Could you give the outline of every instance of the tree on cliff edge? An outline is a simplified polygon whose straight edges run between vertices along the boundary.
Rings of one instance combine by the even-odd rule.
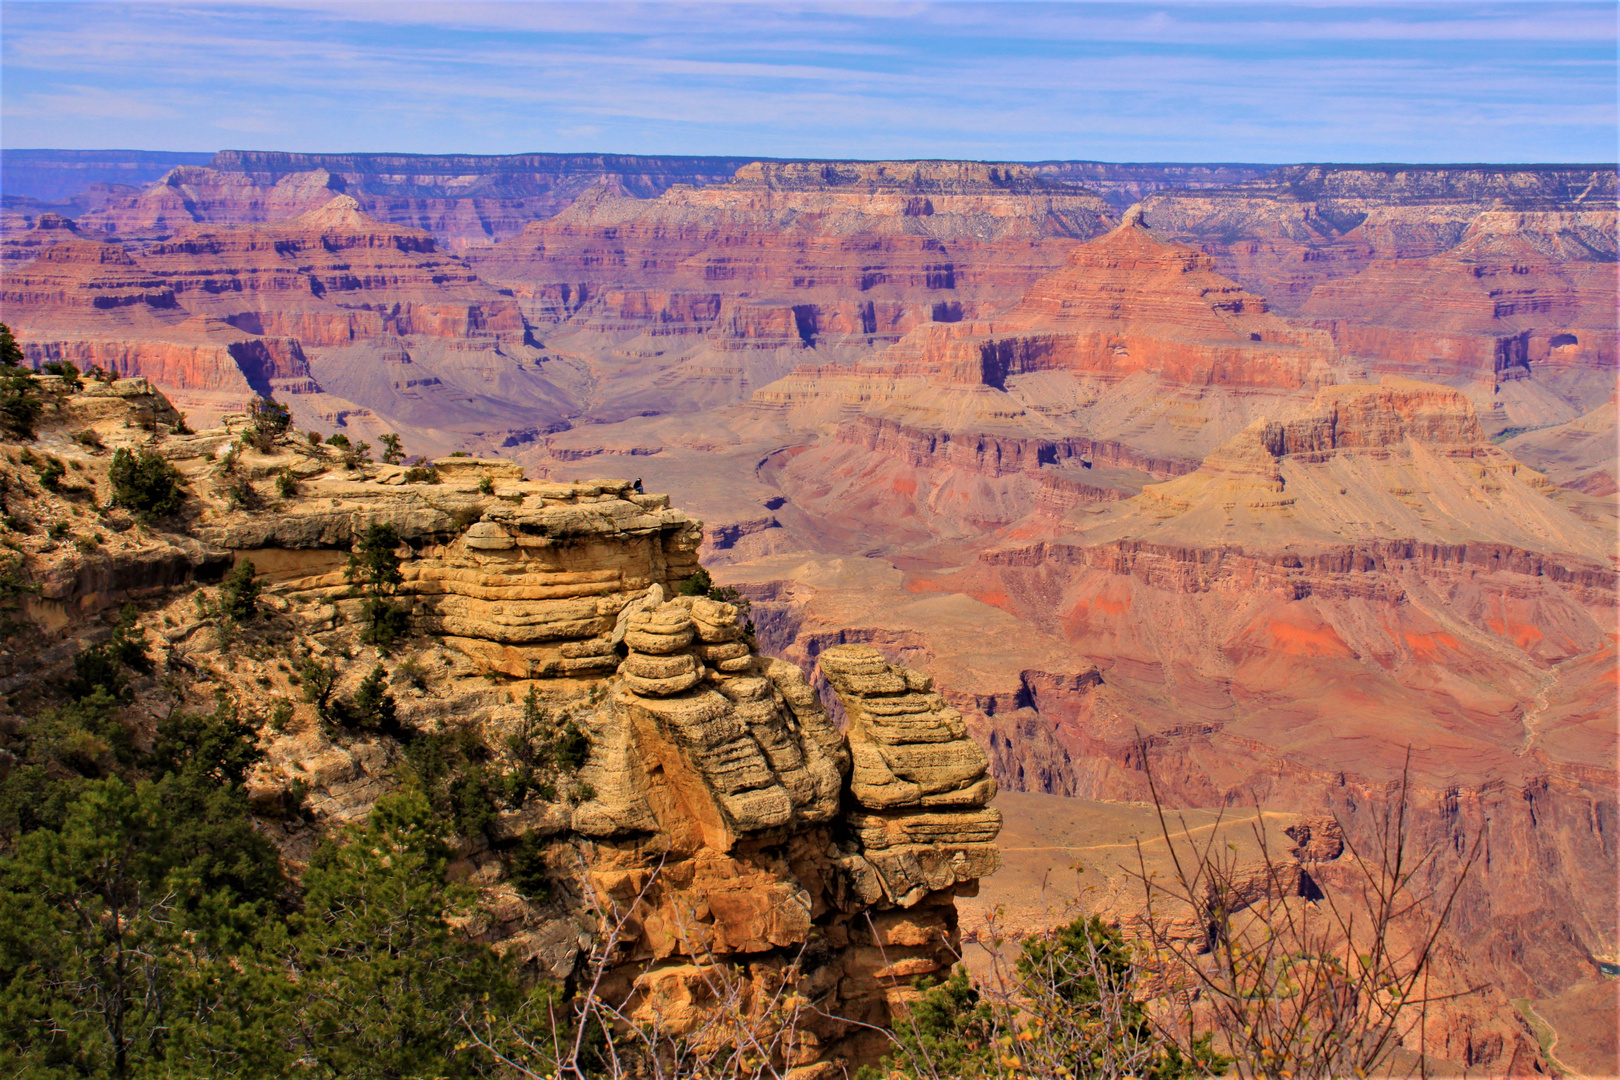
[[[392,524],[374,522],[368,526],[366,534],[350,557],[344,573],[353,590],[365,597],[364,611],[367,625],[362,637],[385,653],[407,629],[408,611],[394,604],[392,600],[404,578],[400,570],[401,558],[395,553],[402,542],[397,530]]]
[[[32,374],[24,365],[26,356],[7,324],[0,323],[0,427],[15,437],[32,439],[37,421],[42,409],[37,386]]]

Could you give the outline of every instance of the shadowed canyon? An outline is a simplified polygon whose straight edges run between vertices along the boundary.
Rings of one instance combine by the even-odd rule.
[[[137,185],[108,182],[112,167],[7,158],[0,305],[28,360],[146,381],[197,430],[232,424],[260,397],[286,404],[296,427],[378,446],[390,434],[452,475],[467,454],[517,498],[478,502],[475,525],[414,504],[395,514],[418,553],[410,583],[468,701],[478,678],[608,678],[629,646],[613,699],[645,755],[672,729],[700,743],[728,723],[781,745],[745,765],[716,740],[696,782],[616,783],[614,762],[633,751],[604,737],[570,828],[620,846],[598,887],[634,897],[651,856],[624,837],[652,820],[728,900],[714,949],[746,954],[804,940],[814,923],[849,945],[834,964],[846,1004],[877,1016],[874,948],[890,933],[924,973],[944,966],[920,928],[957,927],[948,899],[984,877],[977,906],[1039,922],[1028,884],[1114,841],[1084,825],[1149,798],[1148,772],[1167,806],[1337,818],[1351,842],[1367,841],[1409,770],[1415,846],[1437,852],[1422,872],[1440,882],[1477,838],[1483,853],[1458,895],[1447,940],[1447,985],[1484,988],[1431,1025],[1426,1052],[1458,1069],[1604,1072],[1615,1042],[1591,1017],[1614,1014],[1617,926],[1617,507],[1617,187],[1615,166],[1119,165],[1092,162],[806,161],[594,155],[444,156],[222,152]],[[525,586],[590,599],[578,633],[556,648],[494,632],[501,596],[467,583],[559,528],[628,550],[610,589],[599,565],[549,565]],[[336,597],[339,538],[312,509],[254,532],[223,508],[206,544],[271,566],[290,596]],[[949,779],[876,775],[873,753],[896,700],[933,718]],[[827,883],[858,862],[857,886],[820,892],[799,925],[759,847],[778,828]],[[733,609],[673,595],[696,561],[750,604],[756,649],[743,645]],[[401,479],[374,472],[329,482],[331,504],[404,497]],[[500,931],[555,968],[579,950],[517,915]],[[115,591],[83,578],[56,601],[59,638]],[[684,950],[651,928],[636,946],[677,969]],[[862,840],[829,850],[826,833],[841,804]],[[998,893],[994,789],[1010,836]],[[1544,1057],[1531,1018],[1562,1035],[1563,1056]],[[826,1029],[825,1048],[857,1046],[857,1032]]]

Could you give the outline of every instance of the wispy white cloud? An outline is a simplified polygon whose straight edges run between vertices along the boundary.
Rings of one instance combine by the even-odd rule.
[[[824,156],[1087,157],[1228,160],[1613,158],[1615,121],[1614,7],[1585,3],[1439,4],[977,3],[855,5],[684,3],[322,3],[265,0],[255,3],[6,4],[1,74],[6,145],[106,145],[108,130],[155,148],[211,149],[221,145],[321,149],[507,152],[546,149]]]

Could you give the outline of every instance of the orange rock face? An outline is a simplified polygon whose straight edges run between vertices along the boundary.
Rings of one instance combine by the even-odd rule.
[[[1257,422],[1194,471],[1095,515],[1070,515],[1071,532],[1038,545],[987,550],[955,587],[998,597],[1023,617],[1051,628],[1099,666],[1098,683],[1038,704],[1044,730],[1037,738],[1014,717],[988,719],[1003,776],[1044,776],[1046,788],[1091,797],[1142,797],[1136,732],[1147,732],[1158,760],[1160,792],[1197,806],[1238,799],[1331,807],[1354,830],[1383,783],[1398,776],[1409,748],[1423,794],[1455,809],[1423,822],[1424,837],[1448,843],[1488,825],[1499,853],[1466,892],[1460,921],[1466,930],[1518,919],[1536,959],[1506,963],[1506,941],[1488,944],[1498,976],[1518,992],[1560,981],[1561,965],[1580,965],[1579,950],[1612,951],[1612,875],[1596,878],[1592,867],[1609,863],[1598,822],[1612,812],[1611,773],[1592,766],[1615,752],[1612,708],[1592,709],[1594,679],[1612,679],[1616,573],[1612,529],[1583,518],[1581,497],[1549,499],[1550,483],[1486,441],[1465,398],[1446,388],[1396,381],[1381,387],[1329,387],[1306,415],[1285,423]]]
[[[1616,358],[1614,300],[1620,282],[1614,262],[1564,256],[1558,241],[1575,235],[1582,220],[1600,215],[1535,215],[1486,212],[1474,219],[1462,243],[1446,252],[1425,258],[1375,261],[1357,275],[1316,284],[1299,313],[1329,331],[1343,351],[1379,371],[1404,372],[1457,384],[1477,383],[1480,395],[1498,396],[1494,426],[1534,426],[1566,421],[1612,394]]]

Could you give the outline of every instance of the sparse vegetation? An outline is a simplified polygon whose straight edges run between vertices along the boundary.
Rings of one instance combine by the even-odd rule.
[[[404,473],[404,482],[409,483],[417,483],[436,484],[440,483],[440,477],[438,471],[430,466],[412,466]]]
[[[493,480],[489,475],[485,474],[480,477],[478,484],[478,490],[481,494],[488,495],[493,495],[495,491]]]
[[[43,458],[36,458],[34,464],[40,485],[47,491],[55,492],[60,490],[60,482],[66,471],[65,465],[58,459],[48,456]]]
[[[754,623],[749,617],[751,613],[751,602],[734,587],[715,585],[707,569],[700,568],[693,576],[682,583],[678,590],[679,595],[703,597],[735,606],[743,629],[743,637],[752,649],[757,649],[756,633]]]
[[[377,664],[362,681],[352,697],[332,699],[328,707],[330,721],[348,731],[382,734],[398,737],[400,733],[394,698],[386,689],[387,673],[383,665]]]
[[[233,510],[244,510],[249,511],[262,508],[264,503],[256,488],[245,479],[239,479],[234,483],[229,485],[223,490],[228,507]]]
[[[591,797],[574,778],[589,756],[590,743],[585,733],[572,715],[554,712],[543,705],[537,691],[531,686],[525,701],[522,725],[507,737],[504,749],[511,768],[501,776],[503,800],[511,807],[520,808],[531,793],[546,801],[556,801],[560,796],[579,803]]]
[[[283,499],[293,498],[299,491],[299,484],[297,479],[290,469],[283,468],[276,476],[277,495]]]
[[[1095,916],[1078,918],[1061,929],[1025,939],[1012,966],[998,962],[989,978],[976,981],[962,967],[942,982],[930,983],[894,1029],[895,1052],[886,1059],[884,1070],[862,1068],[857,1080],[898,1076],[926,1080],[972,1080],[1019,1075],[1065,1078],[1183,1080],[1221,1074],[1229,1062],[1213,1050],[1210,1032],[1193,1034],[1188,1054],[1151,1021],[1148,1006],[1153,968],[1144,950],[1127,941],[1120,932]]]
[[[102,692],[111,699],[122,701],[128,697],[128,673],[147,674],[152,671],[152,660],[147,651],[145,635],[138,626],[138,611],[133,604],[126,604],[121,610],[119,619],[107,641],[102,644],[82,651],[73,660],[73,676],[67,681],[65,689],[71,700],[82,701]]]
[[[25,621],[22,617],[24,596],[36,593],[38,588],[29,580],[23,559],[18,555],[10,555],[0,558],[0,637],[10,637],[20,629]]]
[[[234,622],[241,623],[258,617],[261,587],[255,576],[256,570],[252,560],[243,559],[224,580],[219,591],[218,603],[221,614]]]
[[[292,420],[290,409],[271,398],[260,398],[249,404],[249,425],[245,439],[261,453],[268,453],[272,451],[277,440],[289,430]]]
[[[293,677],[289,681],[301,687],[304,700],[315,705],[317,714],[322,721],[328,723],[334,722],[331,701],[338,673],[335,665],[318,661],[312,654],[306,654],[298,659]]]
[[[408,685],[420,691],[425,691],[428,686],[428,672],[415,655],[404,658],[396,667],[393,675]]]
[[[290,730],[294,714],[294,707],[292,702],[284,698],[276,698],[272,702],[267,721],[268,725],[273,732],[284,733]]]

